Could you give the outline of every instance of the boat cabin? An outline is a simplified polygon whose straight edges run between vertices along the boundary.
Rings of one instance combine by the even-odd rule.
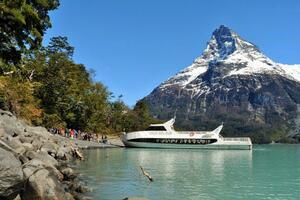
[[[174,130],[173,123],[174,125],[175,119],[176,118],[172,118],[172,119],[162,124],[152,124],[144,131],[166,131],[173,132]]]
[[[145,130],[148,131],[167,131],[167,129],[163,126],[151,126],[151,125]]]

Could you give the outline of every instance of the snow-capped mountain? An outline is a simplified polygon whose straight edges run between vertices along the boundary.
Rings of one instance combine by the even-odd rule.
[[[232,30],[222,25],[214,31],[212,37],[202,55],[194,60],[192,64],[159,86],[162,88],[172,85],[183,87],[190,83],[208,70],[210,65],[218,64],[222,64],[226,66],[223,76],[242,75],[260,74],[261,73],[278,74],[297,81],[300,81],[300,65],[287,65],[274,62],[266,56],[253,44],[244,40]]]
[[[300,65],[289,65],[277,63],[273,61],[262,53],[255,45],[243,39],[233,31],[222,25],[214,31],[210,40],[206,48],[200,57],[196,58],[192,64],[164,82],[154,89],[151,94],[143,99],[148,102],[151,112],[159,118],[166,119],[173,115],[177,111],[178,125],[185,128],[210,128],[223,120],[228,125],[226,134],[233,135],[249,134],[260,127],[260,134],[265,135],[269,130],[277,133],[268,135],[267,139],[276,140],[281,138],[287,134],[295,135],[300,126],[300,117],[298,118],[298,111],[300,114]]]

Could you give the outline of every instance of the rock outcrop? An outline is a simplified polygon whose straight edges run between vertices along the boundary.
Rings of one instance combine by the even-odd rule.
[[[22,169],[21,162],[15,157],[13,153],[6,150],[0,147],[0,199],[12,199],[18,195],[21,191],[23,186],[24,181],[24,177]]]
[[[68,162],[73,159],[74,153],[78,152],[77,147],[68,140],[57,135],[52,135],[44,127],[32,127],[19,120],[9,112],[0,110],[0,195],[0,199],[7,200],[17,199],[26,200],[63,200],[83,199],[82,193],[89,190],[78,181],[77,174],[68,166]]]

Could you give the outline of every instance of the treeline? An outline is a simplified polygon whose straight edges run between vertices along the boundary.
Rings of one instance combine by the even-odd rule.
[[[0,26],[0,108],[11,112],[34,125],[39,125],[47,127],[64,127],[73,128],[95,133],[105,133],[105,134],[143,129],[151,123],[157,121],[151,117],[145,102],[141,101],[137,103],[133,109],[127,107],[120,97],[114,100],[113,95],[103,84],[92,80],[93,73],[86,68],[83,64],[76,63],[73,59],[74,48],[68,42],[67,37],[53,37],[47,46],[42,46],[41,43],[45,30],[51,26],[48,11],[58,8],[59,2],[55,0],[35,1],[24,1],[8,0],[0,4],[0,11],[1,15]]]

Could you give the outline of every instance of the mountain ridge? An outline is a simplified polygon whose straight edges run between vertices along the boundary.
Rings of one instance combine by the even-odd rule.
[[[179,72],[175,75],[159,85],[147,96],[144,99],[149,105],[151,113],[161,119],[166,119],[170,117],[178,110],[179,119],[178,126],[182,128],[210,128],[221,120],[227,122],[229,126],[233,126],[234,134],[226,133],[229,135],[240,135],[249,134],[243,129],[243,124],[253,128],[257,124],[263,127],[262,129],[268,131],[280,130],[280,136],[272,137],[266,139],[279,140],[289,134],[292,130],[297,132],[300,126],[298,122],[298,104],[300,104],[300,65],[288,65],[275,62],[266,56],[259,50],[257,46],[243,39],[236,33],[226,26],[222,25],[214,31],[211,38],[202,54],[194,60],[192,64]],[[284,125],[280,126],[268,118],[276,118],[276,123],[280,123]],[[234,120],[238,121],[236,124],[229,120]],[[249,137],[252,131],[250,129]]]
[[[259,50],[257,46],[249,42],[244,40],[234,32],[230,29],[222,25],[214,31],[210,40],[207,46],[202,55],[195,59],[193,63],[189,66],[182,70],[174,76],[170,78],[161,85],[162,86],[169,83],[167,82],[173,78],[185,76],[191,78],[186,82],[181,85],[185,85],[187,84],[196,78],[207,70],[209,64],[218,62],[231,63],[240,63],[247,62],[249,66],[245,66],[239,70],[232,71],[232,73],[227,75],[243,74],[256,73],[263,73],[267,72],[272,73],[276,72],[282,75],[284,75],[291,79],[292,78],[300,82],[300,64],[290,65],[286,64],[276,63],[266,56]],[[254,68],[251,66],[260,66],[260,71],[256,71],[258,67]],[[230,38],[231,44],[227,39]],[[232,37],[229,37],[228,37],[229,33]],[[224,37],[224,31],[226,36]],[[222,41],[223,43],[219,42]]]

